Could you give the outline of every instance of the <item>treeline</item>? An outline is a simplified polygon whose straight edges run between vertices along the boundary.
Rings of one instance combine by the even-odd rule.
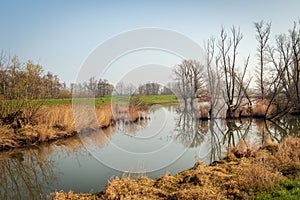
[[[72,94],[76,97],[100,97],[111,96],[113,92],[114,88],[115,87],[111,84],[105,79],[101,79],[97,80],[95,77],[91,77],[88,82],[78,83],[71,83],[70,88]]]
[[[0,99],[4,99],[8,100],[17,99],[28,100],[33,99],[56,98],[63,98],[71,96],[70,92],[67,88],[65,83],[61,83],[57,75],[50,72],[45,73],[43,68],[41,65],[33,63],[32,60],[22,64],[16,56],[10,57],[1,52],[0,59]]]
[[[121,96],[126,95],[170,95],[174,94],[172,90],[172,83],[169,83],[165,86],[158,83],[152,82],[145,83],[138,86],[134,86],[134,85],[130,83],[126,83],[122,81],[121,81],[117,84],[116,84],[113,95]]]
[[[167,86],[163,86],[157,83],[153,82],[142,84],[137,87],[130,83],[127,83],[122,81],[118,82],[115,86],[110,83],[105,79],[101,79],[97,80],[95,77],[91,77],[88,82],[78,83],[72,83],[70,88],[73,95],[77,97],[94,97],[117,96],[140,95],[169,95],[173,94],[171,87],[171,83]]]
[[[97,80],[95,77],[91,77],[88,81],[80,83],[71,83],[69,88],[64,82],[61,82],[57,75],[50,72],[45,72],[42,66],[31,61],[24,62],[20,62],[17,56],[9,57],[2,51],[0,55],[0,100],[13,100],[11,99],[20,100],[45,99],[58,98],[71,98],[73,93],[75,97],[102,97],[114,95],[120,96],[127,95],[149,95],[172,94],[172,91],[167,87],[165,87],[153,82],[143,84],[137,87],[129,83],[125,83],[121,81],[115,86],[110,83],[105,79],[101,79]]]

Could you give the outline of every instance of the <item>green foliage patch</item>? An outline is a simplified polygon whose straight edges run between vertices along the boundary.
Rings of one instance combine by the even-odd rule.
[[[131,99],[135,100],[133,99],[139,98],[143,100],[146,104],[156,104],[173,103],[177,103],[177,99],[176,96],[172,95],[155,95],[151,96],[121,96],[107,97],[95,98],[95,104],[96,106],[113,103],[124,104],[128,103]],[[67,98],[63,99],[53,99],[37,100],[35,101],[41,102],[45,105],[54,106],[52,105],[65,104],[71,104],[72,102],[72,98]],[[80,101],[78,100],[87,101],[93,101],[93,99],[85,98],[78,98],[75,100]]]
[[[268,199],[280,200],[299,200],[300,196],[300,176],[297,177],[292,179],[290,179],[286,180],[276,186],[275,189],[269,192],[264,192],[257,195],[254,199],[257,200],[264,200]]]

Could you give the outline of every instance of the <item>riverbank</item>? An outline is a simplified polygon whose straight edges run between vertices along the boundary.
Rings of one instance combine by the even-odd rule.
[[[16,127],[18,123],[12,123],[12,124],[0,127],[0,151],[26,147],[35,146],[45,142],[51,142],[56,140],[73,136],[77,134],[75,127],[72,105],[57,105],[55,106],[42,106],[38,111],[30,124],[23,125],[20,127]],[[97,106],[94,111],[96,115],[97,123],[97,128],[106,128],[116,123],[116,121],[121,120],[131,123],[142,119],[145,115],[146,110],[141,110],[135,107],[128,107],[116,105],[108,105]],[[92,117],[91,113],[82,112],[82,114],[85,118],[84,126],[88,127]],[[82,127],[80,131],[84,131],[84,127]]]
[[[77,134],[77,131],[75,127],[72,104],[72,99],[64,99],[60,100],[54,99],[49,100],[43,100],[43,102],[33,102],[34,104],[43,103],[43,106],[41,106],[30,120],[24,117],[28,111],[21,111],[22,115],[17,118],[19,119],[13,119],[11,123],[7,125],[0,126],[0,151],[8,150],[16,148],[35,146],[45,142],[51,142],[60,139],[71,137]],[[108,97],[92,99],[80,99],[80,101],[94,101],[96,109],[91,111],[96,113],[97,123],[97,128],[106,128],[114,124],[120,120],[129,123],[135,122],[144,118],[146,115],[148,107],[154,104],[160,104],[177,103],[176,96],[155,96],[133,97],[130,100],[129,97]],[[90,113],[83,111],[81,118],[84,118],[84,127],[89,128],[90,119],[93,115]],[[23,124],[25,118],[27,123]]]
[[[222,160],[213,163],[209,166],[200,161],[196,163],[194,167],[174,175],[167,174],[159,179],[154,180],[144,176],[132,180],[128,174],[121,178],[116,178],[110,181],[102,192],[90,194],[75,194],[71,191],[67,193],[63,192],[54,192],[51,196],[55,200],[72,199],[275,199],[297,199],[300,194],[299,188],[300,172],[300,138],[286,138],[278,144],[272,142],[267,136],[264,146],[255,151],[255,147],[242,142],[235,148],[229,148],[226,157]]]

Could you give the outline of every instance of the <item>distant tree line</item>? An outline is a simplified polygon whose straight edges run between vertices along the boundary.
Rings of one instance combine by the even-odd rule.
[[[166,85],[165,86],[155,82],[150,82],[142,84],[141,84],[138,86],[134,86],[134,85],[130,83],[126,83],[122,81],[120,81],[115,86],[113,95],[119,96],[134,95],[170,95],[174,94],[172,90],[173,90],[173,88],[172,83],[169,83]]]
[[[79,97],[100,97],[111,96],[114,88],[115,87],[111,84],[105,79],[101,79],[97,80],[95,77],[91,77],[88,82],[78,83],[71,83],[70,88],[71,91],[74,96]]]
[[[71,98],[73,93],[77,97],[102,97],[114,95],[122,96],[127,95],[149,95],[172,94],[172,90],[167,87],[162,86],[157,83],[151,82],[136,87],[130,83],[125,83],[121,81],[114,86],[105,79],[101,79],[97,80],[95,77],[91,77],[88,81],[80,83],[71,83],[69,88],[65,83],[60,81],[57,75],[50,72],[45,72],[42,66],[31,61],[24,62],[20,62],[17,56],[8,56],[2,51],[0,54],[0,100],[10,100],[14,99],[25,100],[40,99],[63,98]]]
[[[66,84],[60,82],[58,76],[50,72],[45,73],[42,66],[31,61],[27,61],[26,63],[21,63],[16,56],[10,57],[11,56],[6,56],[4,52],[0,52],[0,99],[5,99],[9,100],[14,99],[32,99],[55,98],[59,98],[70,97],[70,93],[67,89]]]

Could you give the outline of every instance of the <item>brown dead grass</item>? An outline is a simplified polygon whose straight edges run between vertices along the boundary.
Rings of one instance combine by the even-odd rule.
[[[96,113],[96,114],[98,121],[98,122],[100,125],[101,126],[107,127],[108,126],[112,124],[110,123],[114,123],[114,119],[113,110],[112,112],[113,107],[110,105],[104,105],[95,109]]]
[[[91,124],[96,123],[96,127],[107,127],[110,125],[115,123],[115,121],[120,120],[136,121],[141,115],[139,110],[133,106],[114,105],[106,104],[107,105],[102,105],[95,108],[92,106],[84,106],[86,105],[76,107],[75,111],[79,117],[76,121],[76,123],[80,123],[83,125],[77,125],[80,127],[84,127],[88,128]],[[40,125],[45,125],[53,127],[58,127],[65,130],[69,131],[71,130],[75,130],[75,124],[74,122],[72,105],[57,105],[59,106],[48,107],[44,106],[38,111],[37,116],[34,120]],[[97,120],[95,123],[93,120],[94,116]]]
[[[300,153],[300,138],[288,138],[279,143],[276,152],[271,152],[267,150],[266,145],[255,151],[249,149],[245,143],[241,143],[237,149],[228,149],[231,158],[227,156],[225,160],[218,161],[209,166],[201,162],[196,163],[194,167],[190,169],[174,175],[167,174],[161,178],[154,180],[144,177],[136,179],[131,179],[127,177],[113,179],[108,184],[105,190],[99,193],[93,194],[79,194],[59,192],[52,193],[52,197],[59,200],[66,199],[249,199],[253,198],[256,193],[263,190],[266,191],[271,190],[276,184],[285,179],[287,174],[290,176],[298,174],[300,169],[299,163]],[[241,158],[236,157],[243,155]]]
[[[117,120],[123,120],[129,122],[136,122],[140,117],[140,111],[133,106],[127,107],[123,105],[102,105],[97,107],[85,105],[76,107],[75,112],[77,112],[76,119],[74,118],[72,105],[58,105],[56,106],[42,106],[37,112],[33,120],[35,124],[24,126],[18,129],[14,129],[9,126],[4,126],[0,127],[0,151],[3,150],[27,146],[33,146],[42,142],[46,142],[68,137],[75,135],[77,130],[81,131],[90,130],[96,131],[100,128],[106,128],[112,125],[114,125]],[[76,122],[76,128],[75,125],[75,120]]]
[[[275,151],[274,156],[276,159],[276,165],[282,174],[287,175],[293,175],[298,172],[300,171],[300,139],[297,139],[290,137],[282,141],[278,146],[278,151]]]
[[[49,106],[44,106],[39,109],[35,118],[35,122],[36,121],[38,125],[42,125],[52,127],[56,127],[66,131],[70,131],[75,130],[72,106],[70,105],[56,105],[58,106],[47,107]]]
[[[68,137],[75,135],[75,131],[71,132],[63,131],[59,129],[55,128],[50,128],[47,126],[32,126],[28,125],[20,129],[14,130],[8,127],[1,127],[0,142],[0,151],[15,148],[30,146],[34,146],[39,144],[43,142],[46,142]]]
[[[267,113],[268,102],[258,101],[257,102],[253,108],[252,113],[253,117],[260,118],[268,117],[269,116],[273,113],[274,113],[275,109],[275,106],[273,105],[271,105]]]

